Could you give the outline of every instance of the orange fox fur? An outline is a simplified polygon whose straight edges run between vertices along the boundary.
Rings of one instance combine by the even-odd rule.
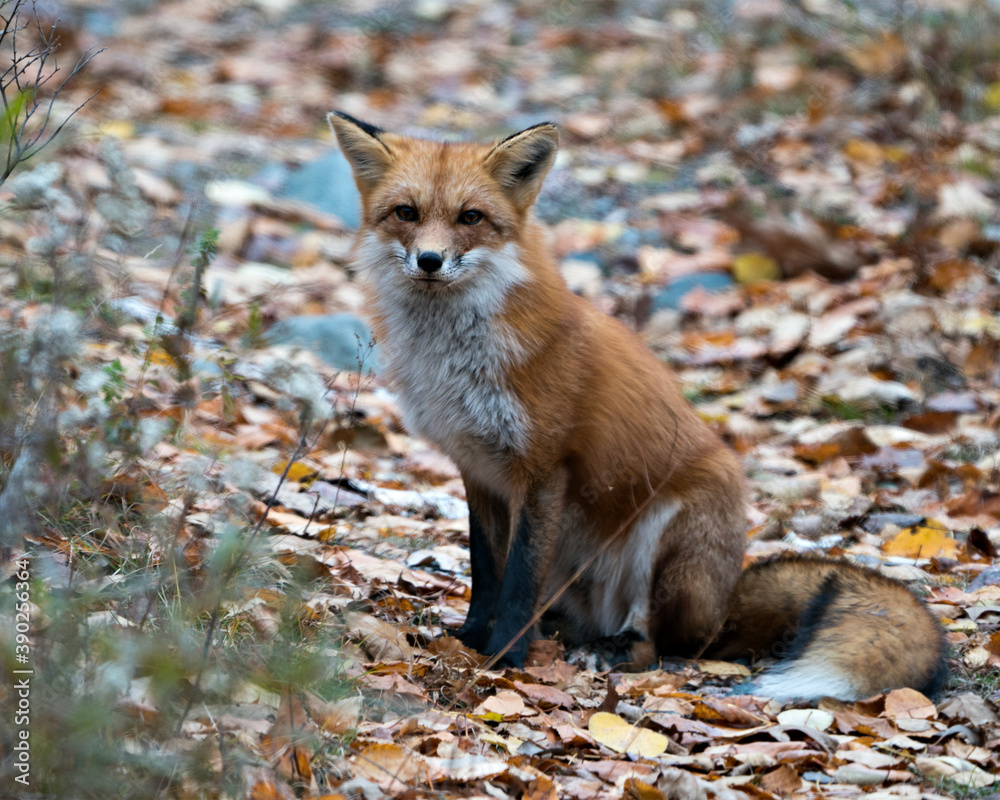
[[[529,636],[518,634],[530,624],[540,605],[562,589],[548,616],[570,642],[588,642],[629,632],[652,643],[660,656],[692,656],[707,646],[723,627],[742,566],[745,543],[745,491],[740,463],[683,399],[669,370],[624,327],[568,291],[531,209],[555,156],[558,136],[553,124],[540,124],[491,145],[425,141],[387,132],[342,114],[330,114],[330,123],[353,170],[362,200],[362,220],[353,261],[365,283],[377,341],[409,429],[434,443],[457,462],[469,502],[472,593],[467,621],[457,633],[466,644],[488,654],[505,651],[503,663],[523,664]],[[852,677],[830,685],[842,695],[871,693]],[[921,683],[921,671],[887,672],[896,685]],[[894,602],[916,602],[903,586],[889,582]],[[863,573],[872,592],[887,586],[871,573]],[[829,581],[816,580],[811,597],[832,589]],[[761,602],[756,583],[743,581],[751,598]],[[753,629],[755,623],[736,614],[740,628]],[[727,626],[730,650],[739,636]]]

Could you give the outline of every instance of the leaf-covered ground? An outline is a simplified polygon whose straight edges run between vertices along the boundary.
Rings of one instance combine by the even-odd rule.
[[[134,562],[201,576],[237,509],[277,563],[309,573],[309,589],[292,597],[302,631],[327,630],[337,643],[324,653],[351,687],[339,697],[248,679],[225,706],[204,702],[207,681],[195,662],[179,677],[191,695],[177,730],[160,724],[168,704],[151,666],[133,671],[115,701],[133,720],[128,741],[168,753],[207,748],[208,779],[163,781],[162,796],[203,796],[215,776],[238,775],[239,797],[418,796],[701,798],[986,796],[1000,767],[1000,483],[1000,13],[986,2],[853,5],[830,0],[719,3],[599,2],[207,2],[196,0],[123,6],[77,1],[58,4],[66,59],[92,45],[106,48],[61,98],[70,107],[103,85],[68,136],[0,188],[3,323],[24,331],[54,328],[67,295],[84,343],[65,366],[73,379],[52,402],[81,416],[58,446],[72,453],[96,431],[113,463],[121,425],[140,419],[142,456],[94,483],[86,529],[41,517],[4,556],[47,560],[46,591],[73,586],[83,560],[103,592]],[[402,428],[395,400],[380,383],[348,257],[358,199],[323,121],[334,108],[398,131],[490,138],[548,118],[562,129],[561,156],[538,205],[571,288],[628,324],[676,371],[687,397],[743,458],[750,487],[748,560],[788,550],[846,556],[908,583],[928,601],[947,629],[953,676],[939,699],[903,689],[855,703],[781,704],[752,693],[747,666],[700,661],[640,674],[597,674],[568,665],[557,642],[537,642],[525,670],[489,671],[446,632],[464,619],[469,596],[467,511],[457,468]],[[209,617],[207,650],[223,652],[242,636],[276,637],[290,598],[286,582],[263,579]],[[156,614],[98,593],[87,610],[123,633],[155,624]],[[14,486],[17,460],[44,452],[3,437],[4,485]],[[101,395],[111,413],[89,419],[87,393]],[[52,267],[70,254],[85,254],[87,271]]]

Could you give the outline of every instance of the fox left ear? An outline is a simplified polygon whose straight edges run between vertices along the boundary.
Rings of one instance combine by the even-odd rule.
[[[361,121],[342,112],[332,112],[327,117],[343,153],[350,163],[359,190],[363,195],[376,185],[392,163],[392,154],[381,136],[386,132],[377,127]]]
[[[534,126],[513,135],[499,142],[486,157],[485,166],[500,184],[517,207],[523,210],[532,205],[553,162],[558,145],[558,130],[554,124],[546,122]]]

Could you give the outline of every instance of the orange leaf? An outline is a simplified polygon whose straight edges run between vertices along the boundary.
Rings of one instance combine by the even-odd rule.
[[[654,786],[643,782],[636,778],[629,778],[624,782],[623,793],[623,800],[665,800],[665,795],[658,789]]]
[[[530,782],[526,791],[523,796],[523,800],[557,800],[558,796],[554,782],[545,775],[540,775]]]

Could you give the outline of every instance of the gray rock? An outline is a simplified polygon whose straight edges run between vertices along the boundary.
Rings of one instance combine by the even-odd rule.
[[[332,151],[321,158],[304,164],[290,174],[278,195],[308,203],[324,212],[333,214],[351,228],[357,228],[360,222],[360,196],[355,185],[349,163],[340,151]]]
[[[731,276],[724,273],[707,272],[680,276],[672,281],[654,296],[651,312],[653,313],[665,309],[680,310],[683,298],[694,289],[700,287],[710,292],[722,291],[733,285],[733,280]]]
[[[920,515],[892,512],[886,512],[884,513],[876,513],[868,515],[861,523],[862,527],[868,532],[874,534],[880,533],[885,526],[891,524],[901,528],[906,528],[918,524],[923,521],[924,517]]]
[[[969,584],[967,591],[975,591],[985,586],[990,585],[1000,584],[1000,567],[991,567],[978,574]]]
[[[310,315],[290,317],[274,324],[265,335],[266,342],[273,345],[287,345],[310,350],[326,363],[340,370],[357,370],[359,357],[363,359],[362,373],[376,369],[376,357],[374,349],[370,347],[371,334],[366,324],[358,317],[348,312],[329,315]]]

